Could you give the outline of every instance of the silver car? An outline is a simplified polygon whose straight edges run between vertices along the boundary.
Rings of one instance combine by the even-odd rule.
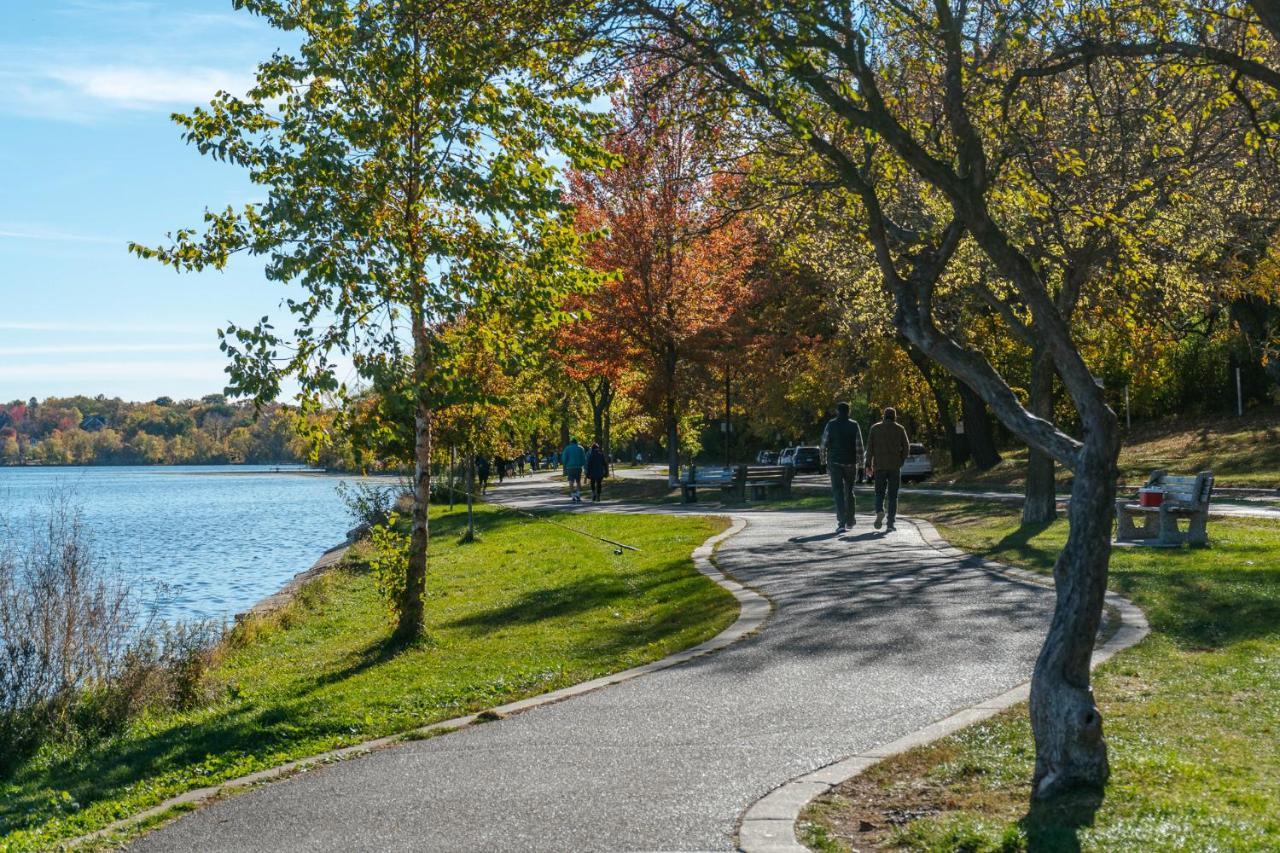
[[[909,448],[909,454],[901,469],[901,481],[906,482],[917,482],[925,480],[931,477],[933,473],[933,468],[931,460],[926,449],[922,444],[912,443]]]

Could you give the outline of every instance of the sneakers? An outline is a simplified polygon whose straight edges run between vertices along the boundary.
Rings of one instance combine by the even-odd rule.
[[[882,525],[884,518],[884,512],[877,512],[875,517],[874,524],[875,529],[880,529]]]
[[[835,533],[838,535],[846,532],[846,528],[844,524],[838,524]]]
[[[895,523],[891,520],[886,526],[886,531],[889,532],[895,531],[896,529]]]

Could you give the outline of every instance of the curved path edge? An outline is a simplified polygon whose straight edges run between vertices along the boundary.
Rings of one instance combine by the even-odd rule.
[[[1031,683],[1027,681],[1005,692],[964,709],[884,745],[848,757],[788,781],[752,804],[742,815],[738,835],[739,849],[745,853],[808,853],[809,849],[800,843],[795,832],[801,811],[813,800],[885,759],[933,742],[993,716],[1029,698]],[[1093,652],[1090,668],[1095,668],[1119,652],[1136,644],[1149,633],[1149,624],[1141,609],[1121,596],[1108,591],[1104,604],[1118,615],[1119,624],[1109,638]],[[927,520],[901,518],[916,527],[924,541],[940,553],[1016,581],[1043,587],[1054,585],[1047,576],[997,563],[954,547]]]
[[[280,780],[315,766],[353,758],[410,741],[443,734],[555,703],[678,665],[693,659],[722,650],[759,630],[772,612],[772,603],[762,594],[732,578],[715,565],[714,552],[719,544],[744,530],[749,522],[740,516],[728,516],[731,526],[706,540],[691,553],[696,570],[731,593],[739,604],[739,615],[732,624],[708,640],[655,661],[518,701],[298,759],[213,785],[187,791],[87,834],[61,842],[61,849],[73,848],[162,816],[173,809],[198,807],[216,799],[262,784]],[[725,517],[724,513],[708,513]]]

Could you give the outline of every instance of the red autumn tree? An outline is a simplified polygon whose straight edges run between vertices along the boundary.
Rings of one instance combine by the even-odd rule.
[[[688,120],[696,110],[697,83],[673,74],[661,62],[634,68],[612,101],[617,129],[607,141],[607,149],[618,158],[616,167],[597,174],[571,173],[571,190],[581,229],[604,232],[588,249],[592,267],[615,273],[615,278],[585,301],[589,317],[578,322],[576,350],[608,364],[611,370],[634,366],[644,375],[642,399],[661,409],[671,477],[678,475],[679,421],[690,389],[685,374],[722,335],[718,334],[750,290],[748,273],[755,258],[756,237],[744,223],[727,215],[717,202],[732,190],[733,179],[719,168],[727,160],[720,137],[703,123]]]

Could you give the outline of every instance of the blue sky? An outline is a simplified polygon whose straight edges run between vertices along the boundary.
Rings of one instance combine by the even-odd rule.
[[[206,101],[219,88],[242,92],[250,82],[255,64],[290,38],[221,0],[0,0],[0,400],[81,393],[145,400],[166,394],[180,399],[221,391],[225,378],[215,330],[229,321],[249,323],[266,313],[281,317],[282,286],[263,279],[259,263],[243,259],[224,272],[181,275],[127,254],[126,242],[159,243],[168,230],[199,224],[203,208],[242,204],[261,196],[237,168],[204,158],[183,142],[169,114]]]

